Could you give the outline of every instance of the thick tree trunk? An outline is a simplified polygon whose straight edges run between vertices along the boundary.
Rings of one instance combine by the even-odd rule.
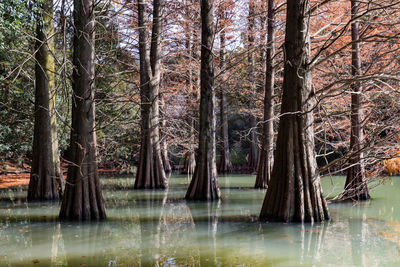
[[[153,17],[150,56],[148,55],[146,42],[147,40],[147,33],[145,20],[146,14],[145,15],[146,4],[142,1],[138,0],[139,45],[140,63],[140,80],[141,102],[141,111],[142,121],[141,119],[142,137],[139,163],[134,186],[135,189],[163,189],[167,188],[167,181],[162,160],[160,142],[159,119],[159,94],[161,59],[162,20],[162,9],[163,5],[162,0],[154,0],[153,7]]]
[[[254,25],[255,11],[255,5],[253,0],[249,0],[248,31],[248,60],[249,68],[248,79],[250,87],[251,92],[250,109],[252,110],[255,108],[256,92],[255,76],[254,65],[254,33],[255,29]],[[250,149],[248,159],[248,165],[251,170],[255,171],[257,167],[258,155],[258,150],[257,123],[256,117],[250,113]]]
[[[36,34],[37,39],[35,47],[36,52],[35,57],[36,61],[35,68],[35,97],[33,155],[30,181],[28,191],[28,200],[51,200],[58,199],[63,188],[63,178],[61,172],[58,150],[57,133],[55,115],[55,99],[54,76],[55,71],[53,54],[54,52],[54,40],[52,35],[54,34],[53,15],[53,5],[52,1],[46,0],[39,8],[41,15],[38,14]],[[57,189],[57,183],[60,191]]]
[[[260,150],[257,174],[255,184],[255,188],[267,188],[269,180],[270,180],[273,163],[273,141],[274,137],[273,124],[273,110],[274,102],[273,98],[274,90],[274,78],[275,74],[274,69],[274,57],[275,53],[274,40],[275,29],[274,27],[275,19],[274,0],[268,0],[267,44],[266,55],[265,96],[264,94],[264,113],[263,132],[262,149]]]
[[[286,35],[284,48],[285,54],[285,60],[281,117],[279,125],[277,144],[272,173],[260,215],[260,220],[274,220],[288,222],[295,221],[306,222],[321,221],[329,219],[327,204],[323,196],[315,156],[313,121],[313,109],[316,104],[312,87],[311,72],[309,68],[310,46],[309,27],[308,0],[287,0],[287,8]]]
[[[97,167],[97,160],[95,122],[94,81],[94,0],[74,0],[74,26],[75,28],[73,44],[74,49],[73,58],[74,69],[73,76],[72,123],[70,146],[70,163],[68,169],[67,182],[59,216],[63,220],[92,220],[105,219],[106,216]]]
[[[352,91],[351,98],[351,125],[350,148],[350,153],[355,153],[350,158],[349,162],[350,166],[347,172],[347,176],[343,195],[343,199],[366,200],[370,199],[368,188],[366,181],[363,154],[361,151],[363,139],[363,122],[362,99],[362,87],[360,82],[354,82],[351,86]],[[356,20],[351,23],[352,45],[352,76],[359,76],[361,73],[360,50],[359,39],[360,41],[359,22]],[[352,19],[356,18],[359,14],[359,7],[360,3],[359,0],[351,0],[351,15]]]
[[[215,105],[214,78],[214,61],[212,51],[214,33],[213,16],[213,9],[212,0],[201,0],[202,37],[201,40],[201,70],[200,81],[201,94],[200,101],[200,112],[199,147],[197,152],[196,167],[192,179],[185,197],[188,200],[206,200],[210,201],[219,199],[220,195],[217,179],[216,159],[215,140]]]
[[[225,80],[223,76],[220,91],[220,109],[221,131],[222,143],[220,156],[221,154],[218,170],[221,173],[230,173],[232,169],[232,165],[230,159],[229,143],[228,134],[228,130],[227,99],[224,84]],[[220,68],[222,71],[225,66],[226,43],[225,42],[225,31],[223,28],[220,34]],[[224,13],[225,11],[221,9],[221,20],[225,19]]]

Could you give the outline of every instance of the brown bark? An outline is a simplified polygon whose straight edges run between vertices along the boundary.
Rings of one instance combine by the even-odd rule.
[[[213,16],[213,9],[212,0],[201,0],[201,18],[202,22],[201,53],[201,65],[200,86],[201,90],[200,103],[199,147],[197,152],[196,167],[192,179],[185,197],[188,200],[203,200],[212,201],[220,198],[220,194],[217,179],[215,140],[215,105],[214,78],[214,61],[212,51],[214,33]]]
[[[370,197],[366,180],[365,173],[363,154],[361,151],[363,139],[363,122],[362,99],[362,87],[360,82],[354,82],[351,86],[351,125],[350,148],[350,153],[355,153],[349,160],[350,166],[347,171],[346,183],[344,188],[343,199],[368,200]],[[359,27],[359,22],[356,20],[351,23],[352,47],[352,75],[357,76],[361,75],[360,46],[359,42],[360,38]],[[351,0],[351,16],[353,20],[358,16],[360,2],[357,0]]]
[[[53,15],[53,6],[52,1],[46,0],[39,8],[36,30],[36,40],[35,48],[36,52],[35,57],[36,61],[35,66],[35,96],[34,119],[34,129],[33,152],[32,166],[27,199],[30,200],[51,200],[58,199],[61,194],[63,186],[63,180],[60,168],[60,164],[58,152],[58,147],[55,116],[55,107],[54,103],[55,99],[54,76],[54,60],[53,56],[54,50],[54,40],[51,36],[54,34]],[[60,189],[60,193],[57,188],[57,183]]]
[[[106,218],[104,204],[97,167],[96,135],[95,128],[94,76],[94,0],[74,0],[74,16],[73,63],[74,67],[73,76],[72,121],[70,147],[70,153],[67,180],[59,217],[62,220],[97,220]]]
[[[228,134],[228,130],[227,99],[225,89],[223,85],[225,84],[225,78],[223,74],[220,89],[220,110],[221,130],[222,144],[220,154],[220,160],[218,168],[218,172],[223,174],[232,172],[232,165],[230,159],[229,143]],[[225,66],[226,44],[225,39],[225,31],[226,30],[222,29],[220,35],[220,70],[223,70]],[[222,8],[220,11],[220,22],[227,18],[225,18],[225,12]]]
[[[267,188],[269,180],[270,180],[273,163],[273,141],[274,137],[273,124],[273,111],[274,101],[273,97],[274,91],[274,78],[275,74],[274,69],[274,57],[275,53],[274,40],[275,29],[274,27],[275,19],[274,0],[268,0],[267,31],[266,67],[265,82],[264,109],[263,135],[262,144],[262,149],[260,150],[259,157],[255,188]]]
[[[141,115],[141,134],[142,136],[139,163],[134,186],[135,189],[163,189],[167,188],[167,181],[161,154],[159,126],[159,91],[161,67],[161,50],[162,28],[162,16],[163,0],[154,0],[153,5],[153,17],[150,56],[148,55],[146,41],[147,43],[147,33],[145,19],[146,15],[145,12],[146,6],[145,2],[138,0],[138,14],[139,36],[140,72]]]
[[[273,170],[260,215],[260,220],[274,220],[288,222],[295,221],[306,222],[321,221],[329,219],[327,204],[323,196],[315,156],[313,117],[312,111],[316,103],[312,87],[311,72],[309,68],[310,49],[308,0],[287,0],[286,33],[284,48],[285,56],[283,91],[281,113]]]
[[[256,93],[254,64],[254,35],[255,29],[254,25],[255,11],[255,6],[254,1],[249,1],[248,30],[248,63],[249,68],[248,79],[250,87],[251,93],[250,109],[253,110],[255,107]],[[250,114],[250,149],[248,159],[248,165],[251,170],[255,171],[257,167],[258,155],[258,148],[257,125],[257,121],[254,115]]]
[[[191,109],[187,110],[188,121],[188,125],[190,125],[189,136],[190,142],[188,150],[185,156],[183,172],[185,174],[193,174],[195,169],[196,164],[194,146],[196,138],[194,128],[195,130],[195,115]],[[197,47],[196,42],[197,42],[195,25],[191,30],[191,22],[186,23],[186,27],[185,31],[186,43],[185,45],[187,56],[188,63],[189,61],[197,59]],[[193,75],[193,70],[190,63],[188,64],[189,68],[188,67],[187,79],[186,84],[190,93],[193,94],[194,89],[197,91],[199,86],[194,88]],[[191,11],[189,5],[191,5],[193,1],[189,0],[186,3],[185,12],[187,21],[191,21]],[[193,95],[190,95],[197,99],[197,92]],[[191,103],[186,103],[189,105]]]

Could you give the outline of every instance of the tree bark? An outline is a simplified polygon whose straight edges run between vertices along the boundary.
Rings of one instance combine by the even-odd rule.
[[[194,119],[192,117],[192,121],[190,131],[190,139],[194,141],[191,141],[189,149],[185,156],[185,159],[183,173],[188,174],[194,174],[195,167],[196,165],[195,154],[194,149],[192,144],[195,143],[194,123]]]
[[[172,171],[168,155],[168,144],[167,139],[168,135],[164,132],[161,139],[161,152],[163,165],[165,173],[170,174]],[[164,109],[164,113],[161,120],[161,125],[162,129],[166,129],[166,121],[165,116],[166,118],[165,111]],[[163,99],[161,99],[161,103],[162,107],[166,107],[165,106]]]
[[[31,201],[34,200],[51,200],[58,199],[62,192],[63,186],[63,179],[61,171],[58,150],[55,104],[54,72],[55,72],[53,53],[54,55],[54,41],[53,36],[54,32],[53,17],[53,1],[47,0],[40,5],[38,15],[36,29],[36,43],[35,48],[36,52],[35,57],[36,61],[35,66],[35,96],[34,119],[34,129],[33,152],[32,166],[27,199]],[[57,183],[59,190],[57,189]]]
[[[249,81],[251,98],[250,104],[250,108],[252,111],[255,107],[256,93],[255,79],[254,66],[254,33],[255,29],[254,25],[255,9],[255,5],[253,0],[249,0],[248,31],[248,62],[249,66],[248,81]],[[257,123],[256,117],[250,113],[250,149],[248,159],[248,165],[251,170],[255,171],[257,167],[258,153]]]
[[[350,148],[350,153],[354,153],[354,155],[350,157],[349,162],[350,166],[347,171],[346,183],[344,188],[343,199],[366,200],[370,199],[368,187],[366,181],[363,154],[361,151],[363,139],[363,122],[362,99],[362,87],[360,82],[354,82],[351,86],[352,93],[351,96],[351,125]],[[359,27],[359,22],[355,19],[351,25],[352,47],[352,75],[357,76],[361,75],[360,46],[359,42],[360,38]],[[351,0],[351,18],[354,19],[358,16],[360,3],[359,0]]]
[[[139,0],[138,1],[139,46],[140,62],[140,83],[141,105],[141,133],[142,137],[139,163],[134,186],[135,189],[164,189],[168,186],[165,172],[162,160],[160,144],[159,117],[159,93],[161,61],[162,21],[162,16],[163,0],[154,0],[153,5],[153,17],[150,56],[148,55],[146,42],[147,40],[147,34],[145,16],[146,5],[143,1]]]
[[[283,91],[281,113],[274,164],[270,181],[260,215],[260,220],[274,220],[287,222],[296,221],[318,222],[329,219],[327,204],[323,196],[315,156],[313,120],[313,109],[316,103],[312,87],[311,72],[309,68],[310,49],[308,0],[287,0],[286,33],[284,48],[285,56]]]
[[[193,174],[196,166],[195,151],[194,145],[196,141],[195,131],[195,121],[193,111],[190,107],[187,110],[187,117],[188,125],[190,125],[189,134],[189,146],[188,150],[185,155],[183,174]],[[191,30],[192,22],[184,24],[186,25],[185,33],[186,37],[186,42],[185,46],[187,55],[188,62],[196,60],[198,58],[197,53],[197,47],[196,43],[198,39],[196,37],[196,29],[195,25]],[[193,70],[190,63],[189,66],[187,75],[188,75],[186,83],[191,96],[195,98],[197,97],[197,92],[192,96],[194,90],[198,91],[199,85],[195,88],[193,80]],[[193,2],[190,0],[186,1],[185,12],[186,18],[189,22],[191,18],[191,13],[190,6]],[[191,103],[187,103],[189,107]]]
[[[274,28],[275,19],[274,0],[268,0],[267,31],[266,67],[265,82],[264,109],[263,135],[262,148],[259,154],[259,159],[255,187],[256,188],[267,188],[269,180],[270,180],[273,163],[273,141],[274,137],[273,124],[273,111],[274,101],[273,97],[274,91],[274,78],[275,74],[274,69],[274,61],[275,49],[274,44],[275,26]]]
[[[214,61],[212,51],[214,33],[213,16],[213,0],[201,0],[201,18],[202,22],[201,53],[201,65],[200,86],[201,90],[200,103],[200,112],[199,147],[197,152],[196,167],[192,179],[185,197],[188,200],[203,200],[212,201],[220,198],[220,194],[217,179],[216,159],[215,140],[215,103],[214,78]]]
[[[70,153],[66,188],[63,198],[59,218],[62,220],[97,220],[106,218],[104,204],[97,167],[96,135],[95,128],[94,76],[94,0],[74,0],[74,18],[73,61],[74,69],[73,73],[72,120],[70,147]]]
[[[230,159],[228,132],[227,98],[224,86],[225,82],[225,78],[223,74],[220,89],[220,109],[221,131],[222,143],[220,156],[221,155],[218,169],[219,173],[224,173],[222,174],[230,173],[232,169],[232,165]],[[220,70],[222,70],[225,66],[226,44],[225,39],[225,29],[222,29],[220,35]],[[223,8],[220,12],[220,22],[227,18],[225,18],[225,11]]]

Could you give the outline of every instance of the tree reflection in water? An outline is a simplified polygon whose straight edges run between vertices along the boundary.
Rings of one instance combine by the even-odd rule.
[[[198,242],[199,246],[200,266],[214,266],[218,265],[217,250],[217,238],[218,222],[220,215],[220,200],[218,201],[204,203],[202,210],[198,207],[197,203],[188,203],[189,210],[192,215],[193,220],[195,228],[196,236],[193,240]],[[205,210],[203,209],[205,204]]]

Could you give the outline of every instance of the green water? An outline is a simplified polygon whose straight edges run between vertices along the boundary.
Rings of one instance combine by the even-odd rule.
[[[219,178],[222,198],[218,203],[187,203],[182,200],[186,190],[188,180],[186,176],[170,178],[170,188],[165,192],[142,191],[132,191],[133,179],[128,177],[102,179],[104,196],[106,201],[108,220],[104,222],[86,223],[60,223],[55,220],[60,206],[56,203],[43,203],[27,204],[23,199],[27,193],[23,190],[4,190],[0,192],[0,266],[186,266],[369,266],[400,266],[400,177],[393,178],[392,184],[388,182],[371,190],[372,201],[357,204],[351,203],[329,204],[332,221],[315,225],[304,224],[260,223],[256,220],[265,194],[265,190],[257,190],[250,188],[254,183],[255,176],[232,176]],[[343,177],[323,178],[324,193],[331,195],[340,192],[344,182]]]

